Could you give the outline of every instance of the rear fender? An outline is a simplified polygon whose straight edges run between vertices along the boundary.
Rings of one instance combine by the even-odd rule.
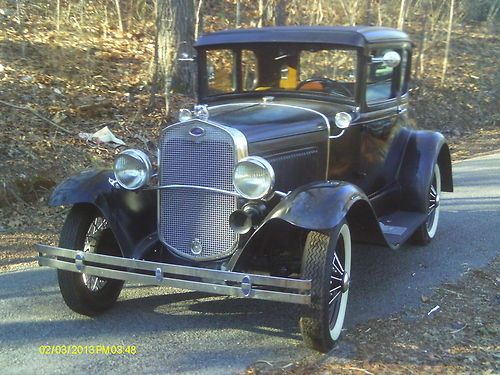
[[[399,177],[399,181],[402,189],[401,200],[402,209],[409,211],[426,212],[427,208],[428,190],[433,174],[433,166],[438,163],[441,173],[441,186],[443,191],[453,191],[452,169],[449,149],[444,137],[441,133],[428,131],[414,131],[411,136],[407,146]]]

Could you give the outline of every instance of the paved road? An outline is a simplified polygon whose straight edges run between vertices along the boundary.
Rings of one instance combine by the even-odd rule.
[[[133,285],[126,287],[114,309],[99,318],[93,319],[74,314],[65,307],[56,285],[55,271],[47,269],[33,269],[24,271],[0,274],[0,374],[29,373],[46,374],[65,373],[146,373],[221,374],[241,372],[254,361],[265,360],[284,364],[307,357],[315,357],[319,355],[303,347],[297,325],[298,308],[284,304],[213,296],[165,288],[155,288]],[[408,246],[396,252],[368,246],[358,247],[353,266],[352,286],[346,324],[348,328],[372,318],[384,317],[420,303],[420,294],[431,294],[432,288],[443,282],[457,279],[465,269],[483,266],[500,251],[500,153],[477,158],[454,165],[456,193],[445,194],[442,204],[441,222],[437,237],[430,246],[423,248]],[[139,354],[122,356],[89,355],[71,356],[43,356],[38,353],[39,346],[47,344],[102,345],[136,345]]]

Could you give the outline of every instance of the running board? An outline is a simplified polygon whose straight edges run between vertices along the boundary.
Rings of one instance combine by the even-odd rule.
[[[242,273],[184,266],[104,255],[38,244],[36,248],[39,253],[38,260],[40,266],[46,266],[62,270],[100,277],[153,285],[159,285],[229,296],[260,299],[306,305],[310,304],[311,298],[310,294],[311,280],[294,279]]]
[[[427,215],[423,213],[404,211],[397,211],[389,215],[385,216],[379,218],[379,225],[386,239],[392,246],[396,247],[405,242],[426,219]]]

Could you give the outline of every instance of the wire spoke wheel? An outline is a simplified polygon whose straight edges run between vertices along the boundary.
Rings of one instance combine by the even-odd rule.
[[[350,280],[351,258],[351,242],[350,231],[347,223],[343,220],[332,232],[330,236],[316,232],[310,232],[306,240],[302,264],[302,278],[311,280],[311,305],[305,308],[301,316],[300,323],[301,331],[306,345],[323,352],[329,351],[340,336],[342,329],[346,310]]]
[[[104,230],[109,228],[108,222],[103,218],[99,216],[94,219],[90,226],[85,238],[84,252],[88,252],[95,253],[97,246],[99,240],[102,235]],[[102,288],[106,285],[107,281],[106,279],[95,276],[87,275],[84,273],[82,277],[84,283],[91,292],[96,292],[103,289]]]
[[[108,223],[102,216],[98,209],[89,205],[77,205],[72,208],[67,217],[60,236],[59,246],[63,248],[78,250],[91,253],[95,253],[121,257],[121,251]],[[72,310],[81,314],[92,316],[103,312],[114,305],[123,287],[124,281],[88,275],[80,272],[76,272],[58,270],[58,280],[61,293],[65,302]]]
[[[432,181],[429,190],[429,202],[426,225],[428,234],[430,238],[433,238],[437,230],[437,226],[439,218],[440,205],[441,183],[441,178],[440,173],[439,166],[436,164]]]
[[[329,321],[330,330],[333,330],[335,326],[341,305],[342,294],[347,291],[348,285],[346,287],[345,283],[349,276],[345,269],[345,249],[344,242],[340,238],[334,251],[334,255],[331,268],[329,296]]]
[[[420,245],[426,245],[435,237],[438,227],[440,210],[441,188],[441,175],[439,165],[436,163],[433,170],[432,178],[429,185],[426,198],[422,203],[422,210],[427,214],[425,222],[417,228],[413,236],[413,241]]]

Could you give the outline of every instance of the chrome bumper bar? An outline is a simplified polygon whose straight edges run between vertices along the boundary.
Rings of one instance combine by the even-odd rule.
[[[39,253],[38,260],[40,266],[46,266],[72,272],[145,284],[166,286],[222,295],[277,301],[298,304],[310,304],[310,298],[311,280],[306,280],[276,277],[192,267],[124,258],[73,250],[38,244],[36,248]]]

